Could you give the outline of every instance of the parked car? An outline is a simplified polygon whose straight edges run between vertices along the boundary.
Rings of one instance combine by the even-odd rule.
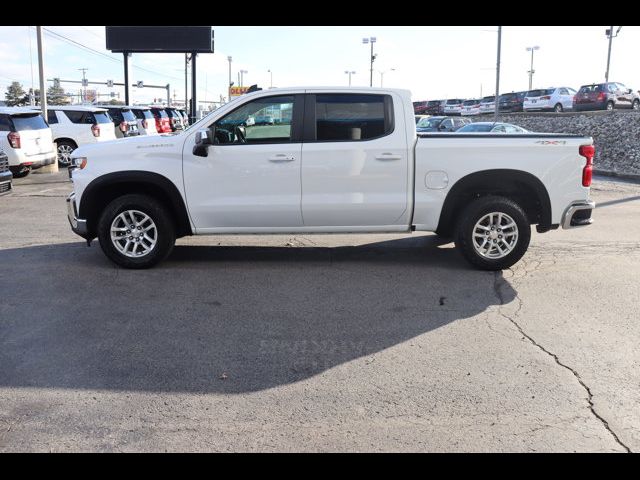
[[[497,122],[474,122],[476,123],[471,123],[457,130],[457,133],[529,133],[529,131],[519,126],[507,123]]]
[[[608,82],[610,83],[591,84],[582,86],[574,97],[574,108],[576,111],[593,110],[610,110],[621,108],[628,108],[636,110],[640,109],[640,95],[636,92],[622,84],[617,82]]]
[[[255,124],[258,125],[274,125],[275,121],[274,122],[274,117],[271,115],[256,115],[255,118]]]
[[[172,132],[171,122],[169,116],[166,111],[164,107],[150,106],[150,110],[154,117],[155,121],[156,129],[159,134],[168,133]]]
[[[114,124],[115,129],[114,130],[117,138],[123,138],[141,135],[138,126],[138,121],[130,106],[96,105],[101,108],[105,108],[108,112]]]
[[[416,132],[435,132],[439,131],[444,132],[452,132],[472,122],[467,118],[452,117],[446,116],[433,116],[435,117],[430,117],[420,120],[416,126]]]
[[[173,132],[180,131],[184,130],[184,124],[182,115],[175,108],[171,107],[166,107],[165,110],[168,116],[170,121],[170,125]]]
[[[493,95],[491,96],[487,96],[483,97],[480,101],[480,114],[485,114],[494,113],[495,111],[495,96]]]
[[[428,101],[415,101],[413,102],[412,102],[414,113],[415,115],[419,115],[424,114],[424,112],[427,107]]]
[[[0,195],[6,194],[12,191],[12,180],[13,176],[11,171],[10,171],[8,158],[6,154],[0,148]]]
[[[524,99],[527,92],[523,91],[521,92],[513,92],[500,95],[498,103],[499,108],[499,112],[522,112]]]
[[[429,100],[424,110],[424,114],[433,115],[444,115],[444,108],[447,100]]]
[[[415,118],[416,126],[420,121],[421,120],[425,118],[430,118],[430,115],[415,115]]]
[[[56,156],[51,129],[38,110],[31,107],[0,107],[0,148],[8,158],[8,164],[14,178],[26,177],[32,170],[55,162]]]
[[[49,106],[47,119],[52,131],[54,141],[57,145],[57,154],[59,166],[68,167],[71,160],[71,155],[76,148],[83,145],[107,141],[116,139],[114,124],[106,109],[92,106],[71,105],[69,106]]]
[[[565,110],[569,110],[573,108],[573,101],[576,91],[569,87],[552,87],[552,88],[532,90],[527,92],[524,99],[523,106],[523,111],[550,111],[561,112]]]
[[[189,130],[170,136],[135,139],[135,144],[127,141],[81,147],[76,153],[71,171],[73,190],[67,199],[67,213],[72,231],[90,241],[97,237],[105,256],[124,268],[148,268],[168,257],[178,237],[196,234],[279,234],[355,232],[363,233],[431,231],[453,238],[459,251],[476,268],[495,271],[510,267],[527,252],[533,224],[538,232],[589,225],[595,205],[589,198],[594,153],[593,138],[571,134],[473,135],[429,133],[416,134],[409,90],[349,87],[341,89],[304,87],[256,91],[245,95],[195,123]],[[292,124],[282,128],[264,129],[264,136],[250,138],[238,124],[249,115],[270,106],[280,111],[293,107]]]
[[[444,108],[444,115],[460,115],[462,110],[463,102],[466,100],[460,99],[447,99]]]
[[[141,106],[134,106],[130,108],[132,112],[135,116],[137,121],[137,128],[141,135],[158,135],[155,118],[149,107]]]
[[[465,100],[462,107],[461,112],[461,116],[465,116],[480,115],[480,105],[481,99],[471,99],[469,100]]]
[[[183,125],[185,129],[189,126],[189,119],[187,113],[185,109],[177,109],[178,112],[182,115],[183,119]]]

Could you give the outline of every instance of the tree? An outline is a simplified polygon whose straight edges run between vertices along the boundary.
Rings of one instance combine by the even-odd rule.
[[[17,106],[24,105],[25,92],[22,86],[18,81],[13,81],[7,88],[5,95],[5,100],[8,106]]]
[[[56,105],[62,105],[71,103],[71,99],[65,92],[63,88],[58,85],[54,84],[47,89],[47,102]]]

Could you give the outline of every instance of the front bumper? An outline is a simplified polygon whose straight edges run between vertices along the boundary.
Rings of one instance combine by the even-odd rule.
[[[0,195],[6,194],[12,191],[12,175],[11,171],[8,170],[0,173]]]
[[[66,198],[67,204],[67,212],[68,220],[70,224],[72,231],[83,238],[87,238],[88,234],[87,221],[83,219],[79,219],[77,216],[77,208],[75,200],[75,193],[73,192]]]
[[[563,229],[566,229],[590,225],[593,221],[591,216],[592,212],[595,208],[595,202],[591,201],[583,201],[579,202],[575,202],[568,207],[563,215],[561,224]]]

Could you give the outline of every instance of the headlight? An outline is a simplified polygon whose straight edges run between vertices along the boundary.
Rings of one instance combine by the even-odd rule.
[[[73,166],[80,169],[84,169],[86,167],[87,163],[87,158],[85,157],[75,157],[71,159],[72,163]]]

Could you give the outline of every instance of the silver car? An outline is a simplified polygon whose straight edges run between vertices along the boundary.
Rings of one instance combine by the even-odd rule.
[[[573,109],[573,100],[574,96],[577,92],[573,89],[569,87],[555,87],[551,88],[532,90],[527,92],[523,102],[523,111],[550,111],[560,112]]]

